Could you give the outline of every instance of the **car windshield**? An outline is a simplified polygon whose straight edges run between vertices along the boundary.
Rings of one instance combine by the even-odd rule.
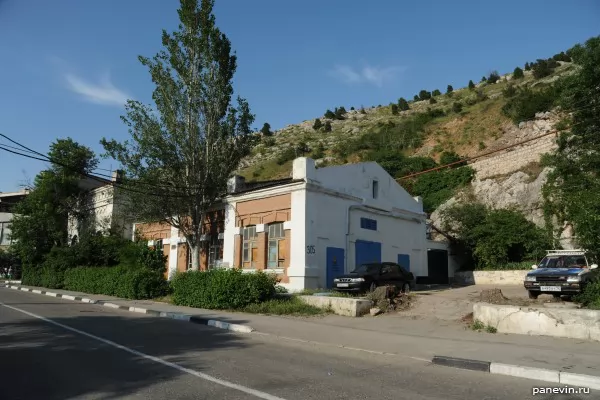
[[[376,272],[380,265],[381,264],[363,264],[361,265],[356,267],[351,273],[371,273]]]
[[[546,256],[540,263],[538,267],[541,268],[586,268],[587,264],[586,260],[584,256]]]

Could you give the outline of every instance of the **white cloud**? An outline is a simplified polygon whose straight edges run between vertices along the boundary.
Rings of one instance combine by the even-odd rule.
[[[78,94],[88,101],[98,104],[123,106],[130,97],[124,92],[113,85],[108,74],[107,73],[98,84],[87,81],[73,74],[69,73],[65,75],[65,79],[70,90]]]
[[[383,86],[384,83],[391,81],[401,72],[406,68],[396,66],[384,67],[371,66],[367,65],[360,69],[356,69],[347,65],[337,65],[330,74],[343,82],[350,84],[359,83],[369,83],[379,87]]]

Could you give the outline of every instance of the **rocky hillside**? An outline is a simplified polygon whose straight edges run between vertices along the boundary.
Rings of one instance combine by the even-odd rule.
[[[558,61],[548,74],[542,77],[534,75],[532,70],[525,70],[522,77],[505,74],[447,93],[429,92],[430,99],[408,101],[409,110],[401,111],[397,102],[385,106],[367,107],[350,107],[340,119],[338,111],[319,117],[321,128],[315,129],[315,119],[288,126],[268,136],[263,136],[260,144],[246,161],[240,173],[249,180],[270,179],[290,176],[292,159],[298,156],[309,156],[316,159],[318,165],[329,165],[368,160],[380,161],[381,154],[398,153],[407,160],[420,160],[420,171],[428,168],[428,160],[432,163],[444,163],[439,157],[446,152],[452,152],[463,158],[476,158],[468,165],[475,171],[466,186],[457,184],[449,188],[453,191],[428,207],[434,225],[440,226],[440,210],[457,202],[477,201],[494,208],[514,208],[522,211],[529,220],[540,226],[545,223],[541,206],[541,189],[546,180],[547,171],[540,166],[540,156],[554,149],[556,127],[567,115],[555,109],[551,112],[538,112],[524,120],[516,121],[517,117],[510,118],[504,107],[515,95],[523,90],[543,91],[560,78],[576,71],[577,66],[567,61]],[[421,194],[414,191],[413,182],[398,181],[414,194]],[[565,226],[564,245],[568,247],[570,227]],[[528,143],[515,147],[509,147],[524,141]],[[394,174],[400,179],[405,171]]]

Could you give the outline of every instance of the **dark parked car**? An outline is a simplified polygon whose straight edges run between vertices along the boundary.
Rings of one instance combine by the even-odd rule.
[[[553,250],[548,252],[547,256],[537,265],[532,266],[533,271],[529,272],[526,276],[524,283],[524,287],[528,290],[529,298],[535,299],[541,294],[548,293],[559,299],[562,295],[570,296],[579,293],[584,289],[586,284],[592,280],[600,277],[600,271],[597,264],[590,265],[583,250]]]
[[[338,277],[333,280],[333,288],[338,291],[359,292],[364,292],[373,291],[376,287],[381,286],[392,285],[397,287],[403,292],[408,293],[414,287],[415,279],[413,274],[398,264],[389,262],[375,263],[363,264],[355,268],[352,272]]]

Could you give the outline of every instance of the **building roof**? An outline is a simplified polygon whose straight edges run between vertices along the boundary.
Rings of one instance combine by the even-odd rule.
[[[271,188],[281,186],[292,183],[301,182],[305,181],[303,179],[283,178],[283,179],[263,181],[247,182],[244,183],[243,188],[232,193],[230,195],[234,196],[250,192],[261,189]]]

